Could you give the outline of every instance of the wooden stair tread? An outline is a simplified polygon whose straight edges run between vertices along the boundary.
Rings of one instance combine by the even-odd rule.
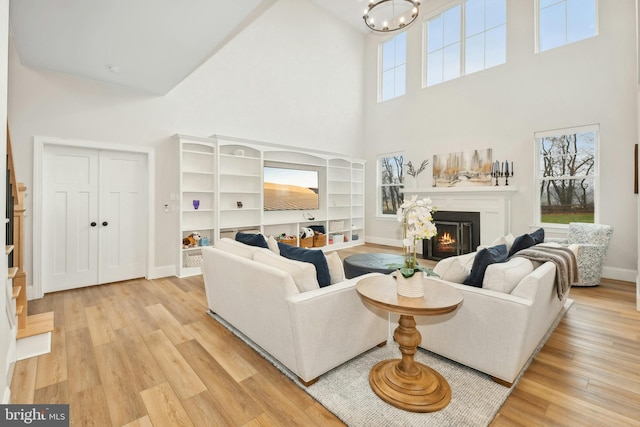
[[[54,327],[54,312],[48,312],[39,314],[27,316],[26,327],[17,331],[17,339],[29,337],[53,331]]]
[[[21,305],[17,305],[19,306],[16,306],[16,316],[18,316],[22,314],[24,309],[25,308]]]
[[[17,274],[19,269],[17,268],[19,267],[12,267],[8,269],[8,278],[13,279]]]
[[[5,252],[6,255],[9,255],[14,249],[14,245],[6,245]]]
[[[21,290],[21,286],[14,286],[12,290],[12,298],[14,299],[18,298],[19,295]]]

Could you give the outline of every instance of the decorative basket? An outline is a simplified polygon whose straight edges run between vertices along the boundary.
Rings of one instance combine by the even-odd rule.
[[[202,263],[203,258],[201,253],[191,253],[187,252],[186,254],[185,252],[185,263],[186,267],[199,267]]]
[[[344,227],[344,221],[329,221],[329,231],[332,232],[338,232],[343,231]]]
[[[333,234],[333,232],[330,236],[330,244],[334,244],[343,243],[344,241],[344,234],[338,233]]]
[[[313,237],[300,238],[300,241],[299,246],[305,248],[309,248],[314,246],[314,237],[312,236]]]
[[[285,237],[281,237],[277,239],[279,242],[293,246],[296,246],[297,244],[297,240],[294,236],[294,238]]]
[[[322,247],[326,245],[327,243],[327,235],[325,234],[315,234],[313,238],[313,246],[316,247]]]

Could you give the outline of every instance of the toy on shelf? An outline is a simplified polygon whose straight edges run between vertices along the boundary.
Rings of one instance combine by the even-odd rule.
[[[201,237],[200,233],[196,231],[197,232],[193,232],[183,239],[183,248],[186,249],[198,246],[199,240],[200,242]]]

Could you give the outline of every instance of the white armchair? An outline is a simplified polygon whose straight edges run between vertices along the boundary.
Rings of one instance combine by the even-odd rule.
[[[578,263],[578,282],[572,286],[595,286],[599,285],[607,249],[613,230],[612,226],[600,224],[584,223],[573,222],[569,224],[568,234],[566,239],[548,239],[555,242],[569,244],[578,244],[578,250],[577,261]]]

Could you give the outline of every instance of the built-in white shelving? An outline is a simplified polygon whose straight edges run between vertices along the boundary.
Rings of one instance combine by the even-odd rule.
[[[198,260],[201,260],[201,246],[183,248],[182,240],[192,233],[197,231],[203,236],[209,238],[210,245],[216,232],[216,147],[213,142],[204,141],[200,139],[184,137],[179,139],[178,156],[180,160],[179,187],[179,219],[178,262],[177,275],[182,277],[201,273]],[[194,201],[198,201],[197,209]]]
[[[238,231],[256,231],[275,236],[282,234],[298,236],[302,227],[323,226],[327,234],[326,245],[317,249],[334,250],[364,243],[364,161],[331,153],[276,145],[230,137],[216,136],[205,138],[177,135],[180,154],[180,218],[179,267],[176,274],[181,277],[200,273],[201,269],[192,263],[201,254],[200,247],[183,249],[181,244],[184,237],[195,231],[209,238],[209,246],[222,236],[229,236]],[[319,181],[319,207],[312,210],[264,211],[263,171],[265,166],[285,167],[318,171]],[[201,201],[198,210],[193,207],[193,199]]]

